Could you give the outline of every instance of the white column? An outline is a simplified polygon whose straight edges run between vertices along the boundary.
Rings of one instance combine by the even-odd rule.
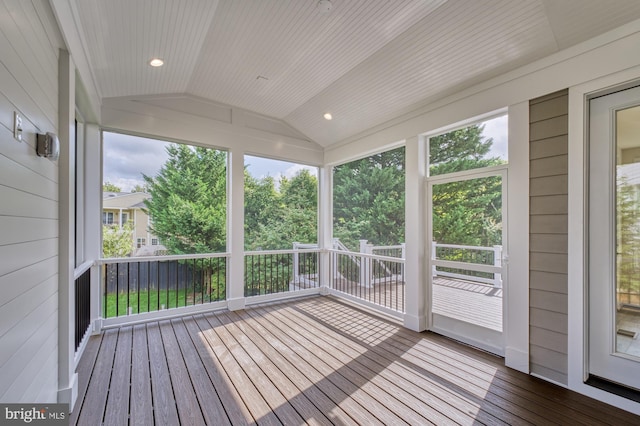
[[[235,310],[244,309],[245,305],[244,288],[244,152],[238,149],[231,149],[229,153],[229,157],[228,161],[229,167],[227,190],[229,199],[227,211],[228,222],[227,233],[227,250],[231,253],[230,262],[228,266],[227,285],[227,302],[229,310]]]
[[[85,254],[87,260],[95,260],[101,258],[102,246],[101,248],[102,228],[101,214],[102,208],[102,163],[101,159],[102,145],[100,129],[96,124],[85,124],[85,174],[84,191],[85,211],[84,234]],[[93,324],[92,332],[97,333],[101,328],[100,318],[102,314],[101,307],[101,299],[103,292],[99,266],[93,266],[91,272],[91,317]]]
[[[509,367],[528,373],[529,369],[529,212],[529,105],[527,101],[509,107],[509,138],[508,143],[509,161],[507,197],[507,245],[503,240],[503,249],[509,260],[503,269],[506,275],[502,277],[504,286],[503,327],[505,338],[505,364]]]
[[[406,253],[405,262],[405,310],[404,323],[405,327],[417,331],[424,331],[427,326],[426,308],[427,282],[425,270],[425,233],[426,215],[424,210],[425,188],[425,142],[416,136],[406,140],[405,157],[405,249]]]
[[[318,239],[318,245],[321,249],[326,250],[333,248],[333,239],[332,228],[333,224],[332,203],[332,166],[326,166],[320,169],[319,184],[319,198]],[[335,276],[331,277],[331,268],[330,261],[331,257],[336,258],[330,253],[325,252],[320,255],[319,269],[320,275],[320,290],[322,295],[327,295],[331,286],[331,282]]]
[[[58,332],[58,403],[68,403],[72,408],[77,397],[77,377],[74,359],[75,351],[74,278],[75,260],[74,256],[75,236],[75,178],[75,66],[68,52],[60,49],[58,77],[59,91],[59,116],[58,134],[60,145],[60,154],[58,163],[59,171],[59,241]]]

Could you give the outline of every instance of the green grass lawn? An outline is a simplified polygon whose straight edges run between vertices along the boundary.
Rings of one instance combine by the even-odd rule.
[[[107,294],[104,307],[103,306],[104,318],[108,318],[127,315],[127,306],[132,307],[132,314],[157,311],[163,309],[167,309],[201,304],[225,299],[225,291],[222,287],[219,292],[212,288],[211,297],[207,294],[203,294],[197,290],[194,298],[193,289],[169,290],[157,290],[153,289],[150,291],[144,290],[139,292],[121,293],[120,294],[112,293]],[[217,294],[220,294],[220,299],[216,299]]]

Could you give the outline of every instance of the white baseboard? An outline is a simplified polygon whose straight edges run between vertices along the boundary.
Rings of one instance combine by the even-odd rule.
[[[419,316],[404,314],[403,323],[404,327],[417,332],[421,332],[427,329],[426,322],[426,316],[423,315]]]
[[[229,311],[232,311],[241,310],[245,309],[246,303],[246,298],[242,297],[243,298],[228,299],[227,302],[227,307]]]
[[[505,365],[508,367],[524,373],[529,375],[529,353],[518,349],[507,347],[505,350]]]
[[[60,403],[69,404],[69,411],[72,411],[78,395],[78,374],[75,372],[72,378],[70,387],[58,390],[57,397],[57,402]]]

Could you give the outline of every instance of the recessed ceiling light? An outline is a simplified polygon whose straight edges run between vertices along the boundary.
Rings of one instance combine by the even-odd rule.
[[[327,120],[332,120],[332,114],[327,112],[327,113],[324,114],[324,118]]]
[[[164,63],[164,61],[162,59],[158,58],[153,58],[149,63],[150,66],[155,67],[159,67],[163,65]]]

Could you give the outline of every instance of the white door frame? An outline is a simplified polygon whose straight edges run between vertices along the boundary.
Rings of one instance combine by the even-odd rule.
[[[589,249],[590,256],[587,279],[588,283],[589,305],[588,313],[589,323],[588,331],[589,349],[588,355],[589,373],[607,379],[639,388],[638,382],[632,383],[628,380],[634,376],[630,371],[640,368],[640,359],[616,351],[616,336],[614,331],[616,319],[615,307],[616,257],[616,199],[616,143],[615,112],[619,110],[640,105],[640,86],[590,100],[589,129],[589,136],[607,143],[589,144],[589,190],[591,194],[602,194],[606,196],[606,200],[600,200],[595,204],[589,201],[589,229],[588,234],[590,239],[597,241],[597,245]],[[592,280],[597,276],[605,285],[595,285]]]
[[[508,164],[496,166],[474,169],[430,177],[426,179],[426,195],[427,237],[426,262],[428,266],[426,275],[428,300],[427,306],[428,318],[428,329],[501,356],[505,355],[506,340],[505,326],[508,279],[508,231]],[[503,255],[502,268],[503,286],[502,309],[502,332],[488,330],[473,324],[463,323],[457,320],[443,317],[441,321],[444,327],[440,327],[434,323],[434,315],[432,311],[432,305],[433,299],[432,294],[433,278],[430,272],[431,268],[433,232],[432,226],[433,212],[432,205],[433,185],[469,180],[486,178],[500,175],[502,190],[502,235]],[[471,337],[479,333],[484,333],[484,341],[475,339]]]
[[[586,296],[587,238],[587,175],[588,111],[588,98],[613,90],[640,78],[640,65],[612,74],[569,88],[569,109],[568,120],[569,128],[568,173],[568,350],[568,386],[572,390],[640,415],[640,404],[630,400],[586,384],[588,347],[587,346]]]

